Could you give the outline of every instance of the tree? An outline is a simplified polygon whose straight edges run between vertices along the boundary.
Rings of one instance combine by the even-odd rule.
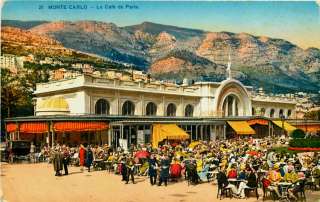
[[[305,116],[307,119],[318,120],[320,120],[320,110],[316,110],[318,111],[311,111],[306,113]]]
[[[26,96],[25,87],[20,85],[21,78],[18,78],[18,77],[11,74],[9,70],[5,69],[1,69],[1,109],[2,107],[1,114],[1,118],[6,118],[11,117],[18,114],[16,114],[16,109],[20,106],[26,105],[28,101],[25,96]]]

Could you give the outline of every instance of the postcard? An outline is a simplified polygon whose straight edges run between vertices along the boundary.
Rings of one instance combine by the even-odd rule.
[[[241,199],[251,201],[296,200],[319,201],[320,151],[320,1],[64,1],[8,0],[1,2],[1,53],[0,57],[1,77],[1,180],[0,200],[9,202],[76,201],[138,202],[151,201],[188,202],[231,201]]]

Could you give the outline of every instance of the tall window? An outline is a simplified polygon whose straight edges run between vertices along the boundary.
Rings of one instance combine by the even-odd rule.
[[[273,118],[274,116],[274,114],[275,110],[273,109],[271,109],[270,112],[270,118]]]
[[[170,103],[167,108],[167,116],[176,116],[176,106],[172,103]]]
[[[280,109],[279,112],[279,117],[283,116],[284,114],[283,113],[283,109]]]
[[[261,108],[261,116],[265,116],[265,108]]]
[[[149,102],[146,107],[146,115],[149,116],[156,116],[157,111],[157,107],[155,103],[151,102]]]
[[[292,111],[289,109],[287,113],[287,114],[288,119],[291,115]]]
[[[254,109],[252,106],[252,115],[256,115],[255,107]]]
[[[110,110],[110,106],[108,102],[109,101],[107,101],[104,99],[100,99],[96,102],[95,107],[95,114],[104,114],[108,115]]]
[[[192,105],[188,104],[185,109],[185,116],[188,117],[192,117],[193,115],[193,113],[194,109]]]
[[[134,115],[135,107],[133,103],[134,102],[128,101],[127,101],[123,104],[122,109],[122,115],[127,115],[131,116]]]

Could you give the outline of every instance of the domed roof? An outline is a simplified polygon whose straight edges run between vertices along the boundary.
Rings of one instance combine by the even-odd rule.
[[[37,109],[37,111],[60,111],[69,112],[69,106],[67,101],[62,97],[53,97],[39,102]]]

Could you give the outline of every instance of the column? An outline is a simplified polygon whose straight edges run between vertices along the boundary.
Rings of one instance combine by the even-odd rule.
[[[232,100],[232,116],[236,116],[236,100],[234,97]]]
[[[200,125],[200,139],[203,140],[203,125]]]
[[[53,129],[52,132],[52,145],[51,145],[53,149],[54,145],[54,139],[55,133]]]
[[[196,140],[198,140],[198,125],[196,125]]]
[[[268,122],[268,135],[269,139],[271,135],[271,129],[270,122]]]
[[[112,127],[110,127],[107,132],[108,138],[108,145],[111,146],[112,136],[111,138],[112,132]]]
[[[228,115],[228,107],[229,101],[228,103],[229,98],[227,96],[227,99],[225,101],[226,105],[225,103],[225,110],[224,108],[225,116],[226,118]]]
[[[226,123],[223,127],[223,138],[225,141],[226,137]]]
[[[50,142],[49,137],[50,139],[50,131],[48,131],[46,137],[46,143],[49,147],[51,145],[49,144]]]

